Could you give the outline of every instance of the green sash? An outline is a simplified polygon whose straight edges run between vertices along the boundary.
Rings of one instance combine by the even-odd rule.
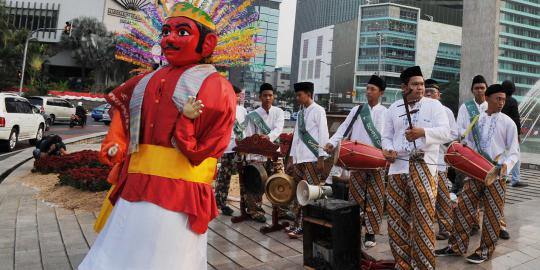
[[[476,121],[472,127],[472,136],[478,153],[479,153],[488,160],[493,163],[493,160],[485,153],[481,147],[480,131],[478,130],[478,126],[476,125],[477,121]],[[469,115],[470,121],[472,122],[475,117],[479,116],[480,113],[478,109],[474,100],[470,100],[470,101],[465,102],[465,105]]]
[[[374,146],[380,149],[382,149],[381,140],[381,135],[374,125],[370,112],[368,103],[364,105],[359,108],[360,112],[360,116],[362,120],[364,127],[370,138]]]
[[[255,111],[254,111],[247,115],[248,120],[252,120],[255,125],[264,135],[268,135],[271,131],[271,130],[268,126],[264,121],[260,115]]]
[[[304,117],[304,109],[302,109],[299,113],[298,118],[298,122],[299,134],[302,141],[313,154],[318,158],[319,156],[318,145],[319,145],[317,141],[310,135],[306,129]]]
[[[233,128],[233,131],[237,140],[242,140],[243,138],[243,132],[245,129],[245,122],[241,124],[237,121],[239,120],[235,120]]]

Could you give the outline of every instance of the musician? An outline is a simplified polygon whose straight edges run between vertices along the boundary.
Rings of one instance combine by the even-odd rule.
[[[448,167],[445,163],[444,158],[446,151],[446,147],[442,146],[440,147],[438,163],[437,176],[438,181],[437,185],[436,214],[439,229],[439,233],[435,236],[437,240],[447,240],[451,231],[453,226],[452,213],[452,202],[449,191],[451,184],[447,172]],[[437,81],[433,79],[429,79],[425,81],[425,96],[433,99],[440,100],[441,96],[440,87]],[[458,131],[457,124],[451,109],[443,105],[445,111],[448,118],[451,134],[451,138],[449,142],[458,139]]]
[[[276,141],[282,132],[284,125],[284,114],[283,110],[272,105],[274,101],[274,88],[270,83],[265,83],[260,86],[259,97],[261,102],[261,106],[247,115],[247,124],[244,136],[249,137],[258,134],[272,142]],[[262,207],[262,194],[253,194],[246,191],[241,183],[241,197],[245,202],[247,214],[254,220],[261,223],[266,222],[265,213]],[[263,164],[269,176],[282,169],[279,163],[269,162],[267,157],[252,154],[248,154],[246,160],[251,163],[258,163]],[[250,182],[250,179],[245,180]]]
[[[457,119],[458,131],[460,138],[464,134],[474,117],[480,114],[480,112],[487,110],[487,104],[485,94],[488,85],[485,79],[482,75],[476,75],[473,79],[471,87],[471,91],[474,97],[473,99],[465,102],[460,106]],[[460,173],[458,173],[451,191],[456,194],[460,194],[463,188],[464,182],[467,177]],[[475,235],[479,232],[480,214],[476,212],[476,222],[473,226],[471,233],[471,235]]]
[[[389,107],[385,120],[382,139],[383,154],[391,164],[388,173],[387,200],[389,244],[396,263],[396,269],[435,269],[435,257],[433,253],[435,246],[435,234],[434,230],[437,183],[436,178],[438,157],[440,145],[449,141],[451,136],[447,116],[443,106],[439,101],[423,97],[424,93],[424,80],[420,67],[414,66],[404,70],[400,76],[404,100],[398,100]]]
[[[218,170],[215,190],[217,207],[220,209],[223,215],[231,216],[233,214],[233,210],[226,204],[232,174],[236,174],[236,167],[235,160],[237,160],[237,156],[233,149],[236,145],[236,140],[240,140],[243,139],[245,124],[245,120],[247,113],[247,111],[240,102],[241,100],[241,89],[235,86],[233,86],[237,101],[236,112],[236,119],[234,124],[233,131],[229,144],[226,150],[220,160],[221,165]]]
[[[384,121],[387,109],[378,102],[383,95],[386,85],[385,80],[373,74],[367,83],[366,90],[366,96],[368,103],[354,107],[325,147],[326,152],[331,153],[341,140],[345,138],[379,148],[381,148],[381,134],[383,130]],[[384,197],[385,191],[384,180],[386,172],[380,169],[374,169],[372,170],[354,171],[351,175],[349,186],[349,199],[357,202],[364,213],[363,216],[366,229],[364,245],[367,249],[376,245],[375,234],[379,234],[384,212]]]
[[[487,187],[483,182],[475,180],[466,181],[458,206],[454,211],[455,226],[448,242],[450,246],[436,251],[436,256],[460,256],[466,253],[468,247],[471,228],[475,218],[470,215],[475,212],[481,201],[484,207],[484,212],[480,245],[473,254],[465,259],[470,262],[477,264],[484,262],[492,256],[498,239],[500,228],[500,221],[504,214],[504,201],[506,185],[505,178],[507,174],[519,160],[519,149],[517,129],[511,118],[501,112],[505,102],[506,96],[505,90],[500,84],[495,84],[488,87],[486,94],[488,106],[487,111],[481,111],[478,120],[474,122],[472,132],[468,133],[465,142],[487,159],[500,166],[500,173],[498,179]]]
[[[293,177],[297,183],[305,179],[310,185],[319,185],[324,184],[325,177],[323,179],[324,167],[324,158],[328,156],[320,145],[325,145],[329,138],[326,115],[325,109],[313,101],[314,85],[310,82],[299,82],[294,85],[297,101],[302,107],[298,115],[298,120],[296,121],[295,130],[291,147],[290,155],[293,163]],[[289,238],[297,238],[303,235],[302,222],[301,207],[298,207],[295,224],[295,228],[291,228],[289,234]]]

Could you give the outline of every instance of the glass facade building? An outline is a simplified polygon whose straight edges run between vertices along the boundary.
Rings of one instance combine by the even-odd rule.
[[[279,23],[279,5],[281,1],[270,1],[254,1],[254,5],[250,11],[259,13],[259,18],[257,22],[259,30],[256,36],[257,46],[261,48],[261,53],[254,58],[250,67],[243,69],[242,76],[243,87],[248,91],[257,92],[261,84],[264,83],[264,72],[273,72],[276,66],[278,29]]]
[[[500,4],[500,13],[499,18],[500,22],[499,39],[498,69],[497,74],[497,81],[511,80],[516,84],[516,96],[522,96],[540,79],[540,0],[502,0]]]
[[[437,53],[435,60],[431,77],[436,80],[440,83],[446,83],[450,81],[459,81],[460,66],[461,60],[461,46],[455,45],[454,44],[440,43],[438,48]]]
[[[382,102],[387,104],[401,98],[399,73],[406,68],[415,65],[416,61],[416,42],[420,9],[392,4],[380,4],[378,5],[371,5],[361,6],[360,11],[360,24],[358,50],[356,85],[356,102],[365,102],[365,85],[371,75],[378,72],[387,82],[387,87]],[[379,69],[379,44],[378,35],[382,34],[381,48],[380,70]]]

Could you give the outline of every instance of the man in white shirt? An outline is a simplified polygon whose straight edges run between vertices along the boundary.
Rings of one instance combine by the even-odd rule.
[[[405,69],[401,74],[402,90],[406,100],[398,100],[389,107],[385,121],[382,140],[383,154],[391,164],[388,173],[387,198],[389,244],[396,263],[395,269],[435,269],[435,257],[433,253],[435,246],[435,234],[434,230],[435,216],[435,205],[437,189],[436,172],[440,145],[450,140],[450,130],[446,113],[440,101],[423,97],[424,93],[424,80],[420,67],[416,66]],[[410,122],[406,112],[407,108],[410,113]]]
[[[332,153],[339,142],[344,138],[359,142],[379,148],[381,148],[381,134],[383,130],[384,121],[387,109],[378,102],[383,95],[386,87],[385,81],[380,77],[373,75],[368,82],[366,88],[366,95],[368,103],[354,107],[325,147],[326,152]],[[385,191],[384,180],[386,173],[384,169],[373,169],[371,170],[353,171],[351,175],[349,187],[349,200],[356,201],[360,206],[363,218],[361,224],[365,224],[366,230],[364,241],[364,245],[367,249],[376,245],[375,234],[379,234],[384,212],[384,199]]]
[[[465,102],[460,106],[457,119],[458,131],[460,139],[467,129],[474,117],[487,110],[488,105],[486,99],[485,93],[488,86],[487,82],[482,75],[477,75],[472,79],[471,90],[474,98]],[[459,195],[463,188],[466,179],[470,179],[461,173],[457,173],[452,190],[452,192]],[[471,233],[471,235],[476,235],[479,230],[480,216],[478,212],[476,216],[476,222],[473,226]]]
[[[438,224],[439,232],[436,236],[436,240],[447,240],[452,230],[453,224],[452,215],[453,217],[452,206],[452,202],[449,190],[451,187],[451,183],[448,177],[447,170],[448,168],[445,162],[444,157],[446,153],[447,147],[441,145],[439,155],[437,173],[438,182],[437,185],[436,214]],[[437,81],[433,79],[429,79],[425,81],[425,96],[433,99],[440,100],[441,96],[440,87]],[[453,112],[447,107],[443,105],[448,119],[451,133],[451,137],[449,142],[458,139],[458,130],[456,121]]]
[[[314,85],[310,82],[299,82],[294,85],[297,100],[302,108],[299,112],[295,127],[290,153],[293,164],[293,177],[297,183],[305,179],[310,185],[319,185],[324,184],[323,172],[324,170],[324,158],[328,156],[322,147],[327,143],[329,136],[325,109],[313,101]],[[289,234],[289,238],[298,238],[303,234],[302,225],[301,207],[298,207],[295,225],[295,228],[291,228]]]
[[[236,140],[242,140],[245,127],[245,119],[248,111],[240,103],[242,90],[234,85],[233,87],[237,98],[236,117],[229,145],[220,160],[220,166],[218,170],[216,182],[215,192],[217,207],[221,210],[222,214],[229,216],[233,215],[233,211],[226,203],[232,174],[237,174],[237,165],[235,161],[237,156],[233,149],[236,145]]]
[[[246,119],[247,125],[244,134],[246,138],[258,134],[272,142],[276,141],[283,130],[284,124],[284,112],[279,108],[272,105],[274,100],[274,90],[271,84],[265,83],[260,86],[259,97],[261,102],[261,106],[247,115]],[[253,220],[263,223],[266,221],[262,207],[262,194],[257,194],[248,192],[241,182],[241,196],[245,203],[246,207],[246,211]],[[278,163],[274,163],[266,157],[258,155],[250,154],[245,159],[250,163],[258,163],[264,166],[269,176],[281,170],[282,166]],[[250,181],[250,179],[245,179],[245,181]]]
[[[491,185],[487,186],[482,181],[472,180],[466,182],[457,207],[454,211],[455,226],[449,240],[449,246],[436,251],[437,256],[461,256],[467,252],[471,228],[475,221],[474,214],[482,201],[484,208],[484,213],[480,245],[473,254],[465,258],[471,263],[479,264],[487,260],[493,255],[501,227],[500,221],[504,215],[505,179],[507,174],[519,160],[519,147],[517,129],[511,118],[501,112],[506,99],[505,89],[499,84],[494,84],[487,88],[486,94],[488,105],[487,111],[480,112],[480,115],[472,130],[464,140],[467,144],[500,168],[499,176]]]

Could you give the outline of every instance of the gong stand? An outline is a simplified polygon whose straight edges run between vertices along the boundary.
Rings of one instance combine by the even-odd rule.
[[[264,234],[271,233],[271,232],[280,231],[290,225],[286,220],[279,224],[279,210],[280,212],[279,206],[281,205],[272,204],[272,223],[269,225],[265,225],[260,228],[260,232]],[[285,171],[288,164],[288,158],[290,155],[291,145],[292,147],[293,134],[288,134],[282,133],[280,136],[280,150],[279,155],[286,158],[284,160],[283,170]]]
[[[245,179],[243,172],[243,168],[246,163],[246,154],[254,154],[264,156],[273,162],[277,162],[280,155],[278,151],[279,145],[273,143],[257,134],[256,134],[237,142],[237,146],[233,150],[243,158],[236,164],[238,169],[240,185],[242,190],[246,186],[244,185],[245,181],[249,181],[249,179]],[[246,211],[246,203],[243,196],[240,197],[240,216],[235,216],[231,218],[231,223],[238,223],[246,220],[250,220],[251,218]],[[272,218],[272,222],[274,225],[274,214],[277,218],[278,214],[275,207],[273,207]]]

